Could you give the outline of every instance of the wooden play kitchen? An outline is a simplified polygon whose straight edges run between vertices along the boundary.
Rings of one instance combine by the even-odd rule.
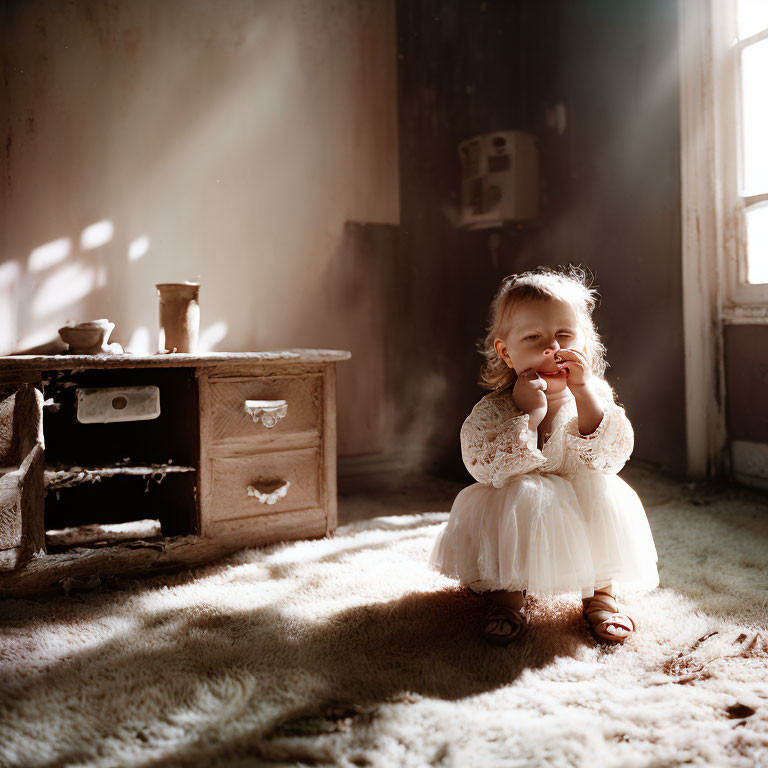
[[[335,365],[351,356],[348,351],[297,349],[271,352],[233,354],[95,355],[9,356],[0,358],[0,594],[27,594],[60,585],[67,590],[82,585],[96,585],[106,576],[200,564],[248,545],[329,535],[337,526]]]

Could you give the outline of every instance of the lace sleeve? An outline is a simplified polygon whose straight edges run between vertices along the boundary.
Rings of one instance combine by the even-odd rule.
[[[597,429],[589,435],[583,437],[578,430],[578,418],[571,419],[566,426],[566,435],[569,453],[575,454],[579,463],[584,466],[608,474],[614,474],[620,471],[632,453],[634,442],[633,430],[623,408],[611,401],[605,401],[603,417]]]
[[[473,409],[461,428],[461,440],[462,458],[470,474],[479,482],[489,484],[499,489],[511,477],[532,471],[543,465],[546,459],[536,446],[536,440],[528,431],[529,415],[521,413],[512,405],[503,401],[482,399]]]

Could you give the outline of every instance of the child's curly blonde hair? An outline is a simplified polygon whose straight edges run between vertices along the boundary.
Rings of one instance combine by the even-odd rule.
[[[504,278],[491,304],[489,315],[489,324],[485,338],[478,341],[477,350],[485,357],[478,384],[485,389],[494,390],[513,385],[517,378],[517,373],[506,365],[497,353],[494,343],[495,339],[506,337],[514,310],[521,302],[554,299],[567,301],[573,310],[585,336],[585,354],[595,375],[602,379],[606,369],[605,348],[600,339],[592,317],[599,298],[597,292],[592,286],[592,275],[587,273],[583,268],[571,265],[557,268],[541,267],[516,275],[510,275]]]

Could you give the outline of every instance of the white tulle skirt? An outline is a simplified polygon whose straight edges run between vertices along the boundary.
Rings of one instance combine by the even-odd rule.
[[[645,512],[638,496],[621,478],[585,469],[571,481],[553,474],[530,473],[511,480],[503,488],[477,483],[462,490],[454,501],[449,520],[437,536],[429,561],[432,567],[478,592],[501,589],[546,594],[577,591],[591,597],[595,586],[648,590],[658,586],[657,554]]]

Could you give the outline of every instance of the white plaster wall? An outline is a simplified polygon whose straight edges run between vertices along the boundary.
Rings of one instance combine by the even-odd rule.
[[[321,286],[340,250],[344,221],[398,223],[395,11],[392,0],[83,0],[76,2],[7,0],[0,10],[3,80],[0,84],[2,156],[0,204],[0,354],[48,342],[65,321],[109,317],[117,324],[113,338],[137,352],[155,351],[157,342],[157,281],[201,280],[201,348],[237,351],[293,346],[349,346],[354,333]]]

